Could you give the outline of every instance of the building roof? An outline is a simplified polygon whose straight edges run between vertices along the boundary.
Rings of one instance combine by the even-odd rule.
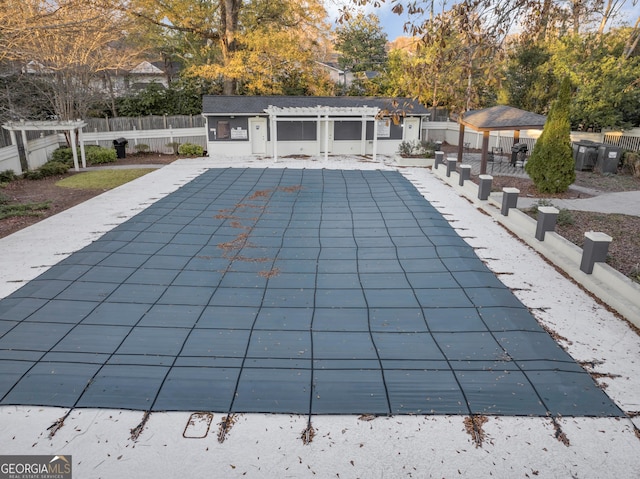
[[[311,108],[320,106],[334,108],[376,107],[391,114],[398,114],[404,111],[406,115],[425,115],[430,112],[417,101],[407,98],[352,97],[351,96],[331,97],[291,96],[233,96],[209,95],[203,97],[203,114],[208,115],[214,114],[221,115],[252,115],[263,114],[268,107],[272,106],[282,108]]]
[[[473,110],[466,113],[460,121],[463,124],[477,131],[506,130],[537,129],[541,129],[544,125],[546,121],[546,116],[541,115],[505,105],[499,105],[494,107],[478,110]]]

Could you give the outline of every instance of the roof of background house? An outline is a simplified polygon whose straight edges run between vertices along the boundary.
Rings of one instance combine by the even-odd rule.
[[[327,107],[376,107],[394,113],[399,113],[403,111],[408,115],[424,115],[430,112],[416,100],[404,98],[354,97],[350,96],[332,97],[292,96],[230,96],[208,95],[203,97],[203,114],[239,114],[263,114],[265,109],[271,106],[290,108],[309,108],[318,106]]]

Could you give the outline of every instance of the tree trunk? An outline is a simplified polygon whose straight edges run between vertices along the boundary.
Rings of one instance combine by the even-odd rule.
[[[628,38],[624,48],[623,58],[626,60],[630,58],[637,46],[640,39],[640,33],[639,29],[640,23],[640,17],[638,17],[632,30]]]
[[[222,52],[225,65],[227,66],[237,48],[236,34],[237,32],[239,12],[242,0],[221,0],[221,4],[222,40]],[[236,80],[227,76],[223,77],[223,95],[234,95],[236,92]]]

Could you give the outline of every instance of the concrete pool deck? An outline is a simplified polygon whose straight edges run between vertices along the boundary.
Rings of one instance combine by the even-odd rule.
[[[47,408],[20,406],[4,406],[0,434],[7,453],[21,454],[32,453],[72,454],[82,477],[113,477],[127,473],[141,475],[141,471],[161,471],[164,476],[177,476],[188,461],[187,475],[197,475],[208,470],[220,470],[226,478],[247,473],[247,477],[301,476],[330,477],[411,477],[463,475],[509,477],[528,475],[594,477],[616,473],[623,478],[638,470],[638,441],[630,418],[541,418],[493,416],[475,433],[484,432],[486,439],[478,449],[465,428],[464,416],[398,416],[370,418],[313,415],[311,422],[316,434],[312,443],[304,446],[299,436],[309,423],[307,416],[240,414],[224,443],[218,443],[215,432],[223,414],[215,414],[205,432],[190,430],[196,426],[190,412],[152,413],[136,443],[127,436],[142,420],[141,412],[85,409]],[[512,237],[422,168],[407,168],[400,171],[438,209],[478,255],[554,335],[575,359],[593,371],[608,386],[606,391],[622,410],[632,414],[638,410],[638,338],[631,330]],[[394,170],[393,165],[346,158],[331,158],[328,163],[314,159],[286,159],[272,165],[270,160],[191,160],[178,162],[0,241],[4,253],[0,272],[4,297],[77,249],[81,248],[209,168],[248,167],[359,169]],[[66,415],[65,425],[49,440],[47,428]],[[79,440],[89,432],[92,441]],[[389,448],[389,435],[395,439]]]

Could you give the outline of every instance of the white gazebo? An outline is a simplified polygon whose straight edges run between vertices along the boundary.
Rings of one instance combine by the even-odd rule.
[[[319,157],[324,150],[325,159],[328,159],[329,147],[329,122],[337,118],[341,120],[360,120],[362,125],[361,144],[361,154],[366,154],[366,129],[368,121],[376,122],[380,109],[376,107],[329,107],[325,106],[307,107],[279,107],[271,105],[264,110],[269,116],[273,149],[273,158],[276,162],[278,158],[277,147],[278,143],[277,138],[278,121],[317,121],[317,153]],[[373,148],[372,157],[375,162],[377,150],[377,135],[374,128],[373,141]],[[324,139],[322,133],[324,131]]]
[[[26,157],[29,158],[28,143],[26,135],[26,131],[68,131],[70,136],[70,141],[73,154],[73,158],[75,171],[79,171],[79,164],[76,143],[76,137],[80,147],[82,167],[86,169],[86,157],[82,133],[82,129],[87,125],[83,120],[67,121],[28,121],[22,120],[14,122],[7,122],[1,126],[10,132],[11,140],[13,145],[17,145],[16,131],[20,131],[22,136],[22,141],[24,148]]]

